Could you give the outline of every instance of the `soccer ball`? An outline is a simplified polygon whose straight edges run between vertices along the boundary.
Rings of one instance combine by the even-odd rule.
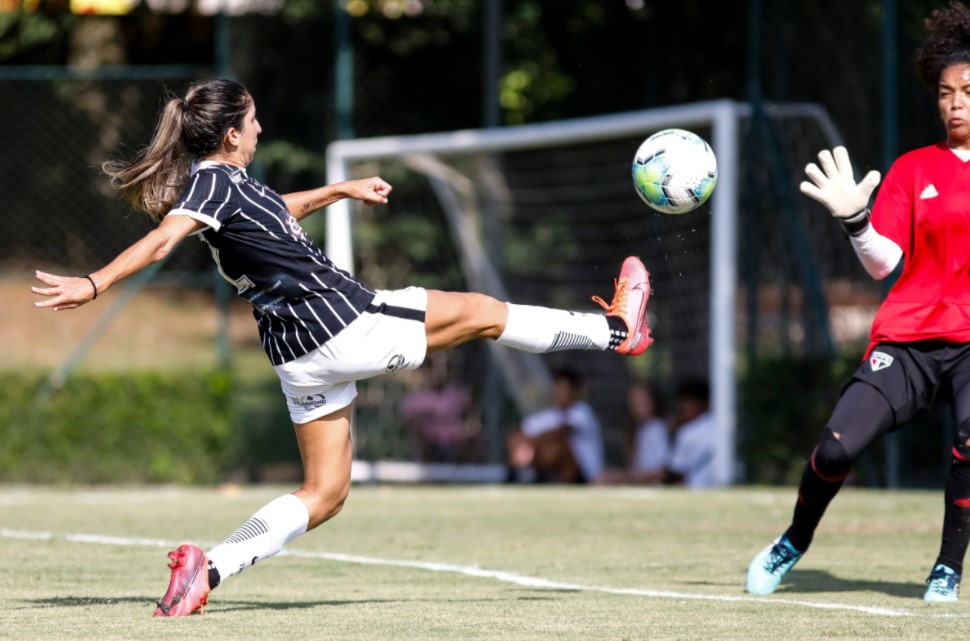
[[[652,135],[642,143],[636,153],[632,166],[633,181],[639,195],[650,207],[664,214],[682,214],[696,209],[710,197],[717,180],[717,165],[715,156],[707,143],[694,133],[680,129],[667,129]]]

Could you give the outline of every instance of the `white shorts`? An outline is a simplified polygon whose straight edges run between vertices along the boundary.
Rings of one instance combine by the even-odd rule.
[[[334,412],[350,405],[356,396],[355,381],[394,371],[418,368],[424,361],[427,349],[425,323],[428,295],[425,289],[416,286],[400,290],[377,290],[375,299],[365,312],[321,347],[297,359],[274,367],[280,379],[292,421],[297,424],[303,424]]]

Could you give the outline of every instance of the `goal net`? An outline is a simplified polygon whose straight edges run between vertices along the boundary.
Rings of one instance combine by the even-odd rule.
[[[523,414],[548,404],[551,366],[567,365],[583,374],[589,400],[603,424],[606,450],[612,464],[621,466],[629,438],[625,391],[632,381],[647,378],[660,390],[673,391],[678,383],[699,378],[710,382],[712,413],[717,427],[716,470],[722,484],[736,480],[736,342],[739,330],[737,225],[740,194],[740,141],[747,130],[750,108],[731,101],[714,101],[676,107],[509,128],[335,142],[328,149],[328,182],[379,175],[395,186],[389,205],[371,210],[343,201],[328,208],[325,233],[328,256],[373,287],[392,288],[410,285],[483,292],[503,300],[581,311],[600,311],[590,299],[595,293],[609,300],[620,265],[627,255],[639,255],[651,273],[653,292],[648,308],[655,343],[643,357],[629,359],[596,352],[568,352],[543,357],[498,347],[491,342],[473,343],[431,359],[426,370],[361,382],[355,425],[356,457],[363,461],[410,461],[457,465],[502,463],[503,435]],[[719,182],[709,202],[694,212],[677,216],[656,214],[640,201],[631,183],[631,160],[641,141],[653,132],[674,127],[689,129],[709,141],[718,158]],[[465,391],[464,420],[438,448],[405,411],[408,396],[447,383]],[[817,141],[832,142],[824,112],[812,107],[789,106],[781,117],[802,119]],[[497,481],[499,466],[483,476]]]

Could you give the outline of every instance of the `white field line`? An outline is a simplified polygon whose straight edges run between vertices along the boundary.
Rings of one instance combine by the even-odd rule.
[[[776,598],[762,598],[745,595],[726,595],[691,593],[633,588],[615,588],[562,582],[497,570],[443,563],[387,559],[335,553],[294,550],[284,550],[279,555],[346,563],[418,569],[428,571],[459,574],[470,577],[491,579],[497,581],[531,588],[637,596],[658,599],[710,601],[715,602],[743,602],[800,607],[824,610],[848,611],[877,616],[927,618],[970,618],[970,615],[943,613],[919,613],[901,609]],[[180,543],[157,539],[124,537],[90,534],[76,534],[56,535],[50,532],[38,531],[25,531],[0,528],[0,538],[43,541],[64,540],[69,542],[119,546],[160,547],[175,547]]]

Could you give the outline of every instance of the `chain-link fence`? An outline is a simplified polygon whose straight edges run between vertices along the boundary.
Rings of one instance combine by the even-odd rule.
[[[591,293],[609,298],[613,274],[625,254],[641,255],[653,275],[656,348],[641,362],[619,369],[607,355],[547,356],[550,366],[568,362],[587,374],[591,400],[603,418],[610,461],[623,463],[626,427],[624,388],[632,378],[647,376],[667,387],[707,372],[709,347],[710,231],[707,208],[679,218],[654,215],[639,204],[629,183],[629,160],[639,140],[622,140],[557,149],[450,160],[457,171],[478,181],[486,164],[502,176],[501,190],[483,188],[486,242],[507,282],[511,300],[589,310]],[[129,155],[148,141],[167,91],[182,92],[193,75],[140,77],[135,70],[128,77],[0,77],[0,119],[9,125],[0,130],[0,174],[6,215],[0,218],[0,279],[39,268],[84,274],[104,263],[151,228],[151,222],[119,199],[98,168],[112,154]],[[762,120],[756,114],[741,121],[738,328],[741,374],[759,356],[784,353],[826,358],[860,352],[883,289],[862,271],[849,245],[826,213],[796,192],[804,164],[834,140],[814,118],[788,116],[769,109]],[[381,173],[397,187],[391,207],[364,211],[358,221],[355,245],[362,280],[375,288],[416,284],[445,289],[468,290],[445,217],[431,189],[406,168],[374,164],[357,168],[362,173]],[[501,431],[484,432],[482,423],[508,428],[519,419],[483,346],[469,345],[439,360],[448,379],[469,392],[460,442],[446,457],[455,461],[498,461],[502,454]],[[422,444],[399,410],[408,394],[429,384],[425,372],[376,379],[361,386],[357,452],[366,459],[422,458]],[[186,242],[164,267],[159,279],[211,291],[212,261],[201,243]],[[273,186],[305,188],[322,179],[320,166],[292,164],[284,149],[261,145]],[[274,412],[269,420],[285,424],[285,416]],[[209,293],[204,304],[216,306]]]
[[[0,73],[0,121],[6,124],[0,131],[0,173],[5,206],[0,223],[0,255],[4,272],[42,266],[83,274],[105,263],[154,226],[150,220],[121,201],[99,168],[102,162],[114,155],[130,156],[149,140],[166,91],[181,91],[192,78],[182,77],[139,79],[134,70],[130,79],[79,78],[67,76],[45,79],[8,79]],[[191,243],[189,248],[176,253],[165,268],[169,271],[191,274],[208,273],[210,261],[202,247]]]

